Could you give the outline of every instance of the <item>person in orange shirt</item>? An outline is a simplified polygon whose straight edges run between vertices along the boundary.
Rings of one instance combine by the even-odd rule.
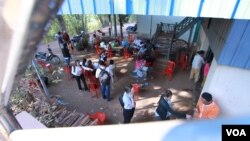
[[[197,106],[195,110],[194,118],[199,119],[214,119],[218,117],[219,113],[219,111],[220,111],[218,106],[213,100],[213,98],[211,94],[207,92],[204,92],[201,96],[198,102]]]

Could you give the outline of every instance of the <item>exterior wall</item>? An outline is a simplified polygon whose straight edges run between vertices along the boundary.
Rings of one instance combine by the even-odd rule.
[[[151,37],[152,37],[156,30],[157,26],[157,24],[163,23],[167,23],[172,24],[179,23],[182,19],[183,21],[184,17],[176,17],[158,16],[153,16],[139,15],[141,16],[137,16],[137,20],[138,30],[137,28],[138,35],[143,37],[150,38],[150,26],[151,28]],[[188,41],[189,33],[190,30],[189,30],[187,32],[183,34],[180,38],[181,39]],[[152,19],[152,25],[151,22],[151,17]],[[195,26],[193,32],[194,33],[195,29]],[[194,34],[193,35],[192,33],[192,38],[194,35]]]
[[[209,42],[208,38],[203,29],[204,28],[200,28],[199,37],[198,41],[199,49],[197,50],[202,50],[207,51],[209,47]]]
[[[219,64],[221,64],[236,67],[247,69],[249,69],[250,70],[250,30],[250,24],[249,20],[235,20],[232,25],[231,31],[226,39],[226,41],[218,61]]]
[[[223,117],[241,116],[246,115],[250,113],[250,101],[249,97],[250,95],[249,93],[250,89],[249,85],[250,75],[250,71],[242,69],[236,68],[220,65],[219,66],[214,58],[208,76],[202,91],[205,92],[210,92],[213,96],[216,102],[217,102],[221,109],[221,114],[219,114]]]
[[[250,69],[250,47],[249,49],[250,43],[250,24],[249,20],[236,20],[216,19],[204,19],[203,22],[203,28],[208,38],[210,47],[214,53],[216,59],[218,63],[218,64],[230,66],[239,68]]]
[[[180,22],[184,17],[175,17],[159,16],[152,16],[140,15],[138,16],[137,17],[137,23],[138,27],[137,31],[139,35],[150,37],[150,27],[152,28],[151,35],[152,37],[153,35],[154,34],[156,30],[157,24],[160,24],[160,22],[173,24],[176,23]],[[151,22],[151,17],[152,19],[152,25]]]
[[[232,20],[220,19],[203,19],[202,26],[205,32],[207,37],[208,37],[209,45],[215,56],[216,60],[218,60],[222,50],[225,44],[226,39],[230,30],[231,24],[232,24]]]

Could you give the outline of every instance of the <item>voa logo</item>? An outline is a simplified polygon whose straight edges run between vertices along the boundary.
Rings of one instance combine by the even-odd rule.
[[[229,136],[233,135],[234,136],[246,136],[245,130],[243,129],[226,129],[227,135]]]

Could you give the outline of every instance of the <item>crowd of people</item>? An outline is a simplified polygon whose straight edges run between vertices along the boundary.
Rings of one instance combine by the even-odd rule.
[[[72,55],[74,55],[74,45],[67,32],[64,31],[63,33],[59,32],[55,35],[65,60],[65,64],[71,68],[71,76],[76,80],[79,91],[90,91],[90,84],[94,84],[96,89],[100,89],[100,93],[103,99],[108,101],[112,101],[111,90],[111,86],[114,81],[117,80],[117,76],[115,74],[115,64],[114,60],[110,59],[108,64],[108,50],[117,46],[122,46],[121,53],[126,49],[130,54],[134,56],[135,60],[135,68],[133,72],[136,74],[139,79],[146,80],[149,69],[152,65],[155,59],[154,46],[150,42],[150,40],[142,40],[136,37],[133,42],[129,42],[125,37],[120,43],[119,41],[111,42],[101,41],[94,33],[90,39],[91,45],[94,49],[98,46],[103,49],[99,55],[98,62],[92,62],[92,60],[87,60],[87,58],[83,58],[82,61],[76,59],[74,64],[71,66],[70,61]],[[172,119],[172,117],[189,119],[193,118],[198,119],[214,119],[218,116],[219,112],[219,106],[215,103],[211,94],[206,92],[202,93],[199,99],[197,106],[194,110],[195,111],[193,115],[186,114],[178,112],[174,110],[173,111],[171,99],[173,94],[172,94],[171,90],[167,89],[161,94],[155,113],[156,117],[159,117],[160,120],[167,120]],[[124,91],[122,98],[124,105],[122,105],[124,119],[123,123],[130,123],[135,111],[136,105],[136,101],[134,95],[133,84],[128,84],[130,85],[125,86]],[[200,71],[203,64],[205,64],[204,57],[205,51],[198,51],[194,58],[192,62],[192,68],[190,74],[190,79],[194,79],[196,84],[200,78]],[[206,79],[210,66],[210,62],[207,61],[205,66],[204,73],[204,79]],[[81,83],[83,83],[83,88]]]

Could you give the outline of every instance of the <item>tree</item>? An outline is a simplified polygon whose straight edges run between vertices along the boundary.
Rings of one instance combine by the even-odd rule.
[[[56,17],[60,25],[61,29],[61,31],[66,31],[65,21],[64,20],[62,15],[57,15]]]
[[[128,15],[117,15],[119,16],[120,30],[120,34],[122,39],[123,37],[123,32],[122,27],[123,29],[123,23],[127,22],[128,20]]]

